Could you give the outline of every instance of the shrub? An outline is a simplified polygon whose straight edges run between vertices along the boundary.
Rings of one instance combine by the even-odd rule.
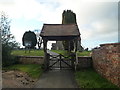
[[[18,63],[17,57],[12,55],[11,54],[12,49],[11,48],[9,45],[4,45],[3,43],[2,48],[2,65],[3,67],[8,66],[13,64]]]

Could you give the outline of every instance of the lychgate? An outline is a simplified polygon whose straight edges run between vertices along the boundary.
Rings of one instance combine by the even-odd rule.
[[[76,66],[78,62],[76,54],[77,50],[77,47],[78,43],[82,43],[79,41],[81,41],[79,29],[77,25],[78,24],[44,24],[42,28],[42,30],[40,34],[40,36],[41,36],[43,40],[44,56],[44,69],[47,70],[57,63],[58,62],[60,62],[60,68],[64,67],[61,64],[63,63],[67,65],[69,67],[73,69],[76,69]],[[55,57],[51,55],[47,52],[47,42],[49,41],[69,41],[67,42],[73,41],[74,43],[74,50],[70,56],[66,57],[65,56],[60,54],[61,55],[58,55]],[[57,60],[54,62],[52,63],[54,64],[50,65],[50,61],[52,58],[56,58]],[[67,46],[70,47],[70,46],[71,45]],[[65,59],[67,60],[64,60]]]

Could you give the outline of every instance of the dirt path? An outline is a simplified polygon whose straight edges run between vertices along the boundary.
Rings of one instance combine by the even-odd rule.
[[[26,73],[18,71],[2,71],[2,88],[32,88],[37,80],[35,79],[30,78]]]

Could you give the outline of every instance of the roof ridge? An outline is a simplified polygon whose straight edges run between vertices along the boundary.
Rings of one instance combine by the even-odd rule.
[[[46,23],[43,25],[78,25],[76,24],[46,24]]]

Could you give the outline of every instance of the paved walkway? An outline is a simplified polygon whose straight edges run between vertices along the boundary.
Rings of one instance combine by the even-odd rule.
[[[77,85],[74,78],[74,72],[72,70],[62,69],[58,70],[60,69],[57,70],[55,69],[51,70],[48,70],[50,71],[43,73],[39,80],[38,79],[38,83],[37,81],[34,87],[35,88],[77,88]],[[51,51],[47,50],[47,54],[48,53],[51,55],[60,55]]]
[[[47,50],[47,53],[51,54],[49,55],[53,55],[56,56],[60,54]]]
[[[69,70],[51,70],[45,73],[43,73],[43,74],[35,85],[34,88],[77,88],[77,85],[74,79],[74,76],[73,71]]]

